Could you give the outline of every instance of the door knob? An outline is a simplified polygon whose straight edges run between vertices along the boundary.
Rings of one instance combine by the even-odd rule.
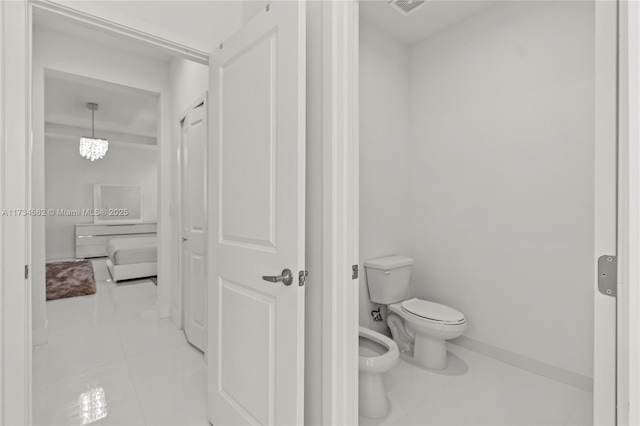
[[[184,237],[182,237],[182,241],[184,242],[188,241],[188,238]]]
[[[273,282],[281,282],[287,286],[291,285],[293,281],[293,277],[292,272],[288,269],[284,269],[281,274],[282,275],[274,276],[262,276],[262,279],[266,281]]]

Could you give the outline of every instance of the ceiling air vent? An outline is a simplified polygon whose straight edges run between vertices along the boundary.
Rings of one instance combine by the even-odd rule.
[[[407,15],[425,4],[426,4],[427,0],[390,0],[389,3],[392,7],[401,13]]]

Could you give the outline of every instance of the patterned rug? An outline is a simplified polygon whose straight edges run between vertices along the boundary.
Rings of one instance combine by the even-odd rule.
[[[91,261],[85,260],[83,261],[55,262],[46,264],[46,300],[52,300],[71,297],[96,294],[96,286],[93,268]]]

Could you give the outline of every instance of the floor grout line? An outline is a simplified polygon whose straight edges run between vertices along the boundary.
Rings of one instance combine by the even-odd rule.
[[[114,305],[114,315],[112,318],[120,346],[125,358],[125,361],[129,378],[133,387],[137,405],[140,413],[143,419],[144,425],[147,425],[147,419],[140,400],[137,387],[131,370],[130,359],[129,355],[125,349],[124,344],[122,340],[122,335],[120,330],[115,320],[115,300],[113,300],[113,294],[110,287],[108,288],[109,292],[109,297],[111,298]]]

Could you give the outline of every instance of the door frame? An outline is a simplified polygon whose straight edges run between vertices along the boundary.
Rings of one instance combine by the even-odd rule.
[[[183,281],[182,269],[184,265],[184,260],[182,254],[182,225],[183,213],[182,209],[183,195],[182,187],[183,183],[182,148],[184,143],[182,133],[182,122],[187,123],[187,117],[189,112],[199,105],[203,104],[207,105],[208,99],[208,91],[200,95],[178,117],[176,122],[179,129],[179,141],[176,152],[177,170],[178,185],[177,192],[177,232],[173,242],[179,247],[178,260],[178,284],[179,288],[178,295],[178,300],[176,312],[171,312],[172,319],[174,324],[178,329],[185,330],[184,306],[185,296],[185,284]],[[206,189],[208,174],[208,170],[205,166],[205,191]],[[205,226],[205,232],[209,231],[208,220]],[[207,218],[207,203],[205,203],[205,217]],[[205,148],[205,153],[208,152],[208,144]],[[208,121],[208,112],[204,119]]]
[[[0,217],[0,424],[31,424],[32,327],[31,322],[31,280],[25,271],[31,261],[30,228],[30,217],[25,214],[17,217]],[[2,2],[0,4],[0,209],[29,209],[31,205],[30,194],[30,155],[32,146],[31,121],[31,9],[26,2]]]
[[[621,2],[619,8],[619,83],[619,118],[618,122],[619,142],[619,176],[618,201],[619,205],[618,220],[619,227],[618,250],[619,254],[618,277],[618,294],[623,296],[618,300],[618,316],[617,391],[618,403],[617,416],[618,424],[640,424],[640,363],[636,360],[640,349],[640,251],[640,123],[637,118],[640,114],[640,54],[636,48],[640,43],[640,4],[636,2]]]
[[[640,42],[640,6],[635,2],[609,1],[595,1],[596,65],[604,75],[596,78],[596,99],[615,99],[602,114],[602,109],[596,110],[596,125],[605,129],[595,137],[614,139],[618,130],[622,137],[618,142],[617,160],[621,167],[613,177],[618,183],[618,197],[615,201],[618,212],[617,246],[618,264],[618,290],[616,318],[618,325],[614,348],[617,354],[606,358],[607,362],[617,364],[617,368],[597,367],[602,373],[595,373],[594,394],[606,391],[605,387],[614,392],[617,405],[610,402],[608,411],[594,403],[594,420],[601,419],[607,424],[612,424],[607,420],[617,416],[617,424],[639,424],[640,420],[640,362],[629,356],[640,351],[640,290],[638,286],[640,279],[640,148],[640,130],[637,119],[629,119],[640,115],[640,56],[634,49]],[[339,178],[338,187],[347,188],[346,200],[341,201],[353,229],[358,230],[358,205],[349,205],[349,201],[358,200],[358,98],[359,77],[358,72],[359,58],[357,0],[349,0],[343,7],[356,11],[346,13],[345,23],[349,30],[336,26],[335,55],[343,59],[351,74],[342,72],[339,81],[356,89],[352,93],[344,89],[339,96],[356,98],[352,112],[342,110],[341,117],[346,124],[337,126],[335,130],[352,136],[345,139],[347,150],[356,156],[344,155],[348,167],[335,169],[344,172]],[[630,89],[638,96],[630,96],[621,110],[627,114],[617,118],[615,95]],[[357,234],[347,236],[351,252],[342,254],[345,265],[351,259],[355,265],[359,259],[349,255],[357,252]],[[331,295],[339,294],[350,302],[350,309],[357,313],[358,301],[345,291],[344,287],[332,291]],[[357,359],[357,351],[340,339],[340,352]],[[605,60],[615,58],[618,47],[622,53],[620,65],[625,69],[617,69],[618,64]],[[606,241],[604,246],[612,252],[616,253],[616,242]],[[357,424],[357,414],[345,415],[341,419],[351,418],[351,424]],[[611,76],[620,79],[619,88],[611,85]],[[357,406],[357,388],[350,396]],[[615,220],[616,213],[609,207],[607,213]],[[620,46],[610,42],[619,35]],[[626,69],[629,76],[629,81],[622,78]],[[356,171],[354,176],[350,176],[348,171]],[[598,176],[606,180],[612,176]],[[596,195],[596,201],[604,201]]]
[[[620,307],[626,303],[626,292],[620,280],[622,274],[618,273],[617,296],[608,296],[598,290],[598,257],[608,255],[616,255],[618,260],[618,272],[627,255],[619,243],[624,240],[623,227],[619,221],[624,209],[620,193],[623,177],[623,170],[619,165],[624,151],[620,140],[619,89],[620,74],[619,39],[620,34],[619,15],[621,0],[595,2],[595,92],[594,143],[595,151],[594,214],[595,218],[594,237],[594,313],[593,378],[594,382],[593,397],[593,420],[595,425],[609,425],[624,420],[620,417],[623,383],[628,379],[623,376],[625,370],[619,359],[624,355],[624,342],[619,333],[627,326],[621,322],[624,310]]]
[[[332,0],[323,2],[322,19],[323,73],[323,215],[323,257],[322,261],[323,293],[322,314],[324,326],[322,339],[323,395],[322,423],[337,425],[358,425],[358,395],[359,277],[364,271],[353,274],[353,267],[358,268],[359,258],[359,6],[358,0]]]

